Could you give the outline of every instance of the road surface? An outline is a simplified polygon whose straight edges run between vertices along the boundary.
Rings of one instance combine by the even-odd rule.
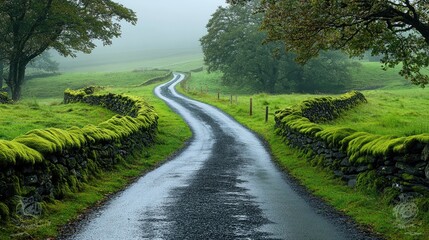
[[[345,218],[339,218],[337,214],[327,214],[324,206],[309,203],[308,198],[296,192],[284,174],[275,167],[266,148],[254,134],[214,107],[180,96],[173,88],[183,79],[183,75],[176,74],[173,80],[156,88],[155,93],[166,102],[187,121],[193,132],[193,138],[186,149],[173,159],[155,170],[145,175],[127,189],[116,196],[78,225],[74,235],[66,238],[71,239],[281,239],[375,239],[358,229]]]

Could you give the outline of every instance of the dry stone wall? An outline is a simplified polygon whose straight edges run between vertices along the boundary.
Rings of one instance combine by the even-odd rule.
[[[42,205],[43,201],[63,198],[66,194],[79,191],[83,183],[92,178],[97,177],[105,170],[112,170],[117,163],[125,161],[134,151],[142,149],[152,144],[156,134],[158,117],[151,106],[147,105],[141,98],[113,94],[93,95],[95,88],[87,88],[78,91],[66,90],[64,96],[64,103],[81,102],[96,105],[101,105],[119,114],[108,120],[97,125],[89,125],[82,128],[74,127],[66,130],[51,128],[42,130],[38,129],[18,137],[11,141],[0,140],[0,222],[8,221],[12,217],[19,215],[23,216],[40,215],[43,210]]]
[[[299,106],[278,111],[275,116],[277,133],[282,136],[289,145],[307,152],[312,162],[329,169],[337,176],[344,180],[351,188],[356,186],[380,192],[387,190],[393,190],[399,194],[424,195],[429,194],[429,134],[422,134],[413,136],[401,137],[379,135],[363,132],[359,132],[350,128],[332,127],[323,129],[317,122],[331,120],[340,115],[343,111],[366,101],[365,97],[359,92],[350,92],[338,98],[320,98],[306,101]]]

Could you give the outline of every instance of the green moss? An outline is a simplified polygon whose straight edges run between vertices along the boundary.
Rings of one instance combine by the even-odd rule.
[[[324,129],[317,133],[316,137],[320,138],[329,144],[334,146],[339,145],[340,142],[345,138],[351,135],[356,132],[356,131],[350,128],[337,127],[333,127],[333,128]]]
[[[5,203],[1,202],[0,203],[0,222],[8,222],[10,218],[10,213],[9,208]]]
[[[357,184],[356,186],[360,189],[366,192],[373,194],[377,194],[379,190],[380,189],[384,186],[385,182],[385,181],[382,177],[378,176],[375,170],[372,170],[359,174],[357,180]]]
[[[68,181],[69,189],[73,192],[78,192],[81,188],[82,187],[81,184],[76,177],[77,176],[72,175],[70,176],[68,176]]]
[[[382,195],[383,199],[386,203],[393,203],[397,198],[400,193],[401,193],[399,189],[390,187],[386,187],[388,188],[385,188]]]
[[[86,139],[81,135],[77,134],[75,130],[74,131],[70,131],[54,128],[51,128],[42,130],[39,129],[33,130],[29,132],[25,135],[17,137],[13,141],[21,143],[29,147],[34,149],[43,154],[49,154],[63,151],[64,149],[79,148],[85,144]]]
[[[95,176],[95,177],[99,175],[101,172],[101,171],[97,165],[92,159],[88,159],[87,161],[87,165],[88,169],[91,174],[89,176],[90,178]]]
[[[38,162],[42,162],[43,158],[42,154],[31,148],[21,143],[13,141],[0,140],[0,167],[4,167],[9,165],[22,164],[34,164]]]
[[[393,154],[395,148],[401,145],[404,139],[391,136],[383,136],[362,132],[358,132],[343,139],[341,143],[344,150],[345,148],[352,161],[362,156],[372,155],[370,156],[384,156],[388,155]]]
[[[411,181],[415,179],[415,176],[411,175],[412,174],[403,173],[401,176],[403,180],[407,181]]]
[[[22,190],[21,189],[21,184],[19,178],[16,176],[12,176],[11,180],[10,180],[13,185],[13,193],[11,194],[17,195],[21,195]]]
[[[303,101],[298,107],[302,113],[302,116],[309,118],[313,122],[321,122],[335,119],[344,111],[361,103],[367,102],[363,94],[357,91],[353,91],[348,93],[344,94],[337,98],[327,97],[316,98]]]
[[[395,150],[398,151],[402,151],[411,149],[414,146],[418,143],[428,144],[429,142],[429,133],[426,133],[424,134],[417,135],[406,137],[404,140],[402,145],[395,146]]]
[[[52,176],[52,180],[55,182],[63,182],[66,177],[68,173],[68,172],[67,168],[60,164],[52,164],[50,167],[51,172]]]

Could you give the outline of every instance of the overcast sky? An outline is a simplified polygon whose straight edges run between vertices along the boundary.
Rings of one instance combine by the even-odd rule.
[[[205,27],[212,14],[216,11],[217,7],[221,5],[225,5],[225,0],[115,0],[129,8],[133,9],[137,14],[139,19],[137,26],[133,26],[129,24],[124,24],[123,34],[122,39],[115,41],[120,48],[123,45],[143,46],[150,49],[165,48],[190,47],[199,46],[199,38],[203,36],[206,32]]]
[[[130,24],[125,22],[122,24],[123,28],[123,33],[121,38],[113,40],[113,45],[105,47],[100,46],[94,50],[91,56],[80,56],[76,59],[61,60],[61,65],[74,64],[77,62],[87,62],[92,58],[110,58],[112,54],[122,54],[127,53],[134,54],[138,53],[144,55],[146,54],[151,55],[155,52],[159,52],[163,54],[169,51],[197,51],[200,47],[199,39],[207,32],[205,27],[212,15],[219,6],[226,6],[225,0],[113,0],[135,11],[138,17],[138,22],[136,26]]]

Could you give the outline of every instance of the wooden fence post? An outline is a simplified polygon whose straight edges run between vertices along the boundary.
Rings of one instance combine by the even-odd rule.
[[[254,115],[253,114],[253,100],[254,99],[250,98],[250,116]]]
[[[268,122],[269,108],[270,107],[266,106],[265,118],[265,122]]]

